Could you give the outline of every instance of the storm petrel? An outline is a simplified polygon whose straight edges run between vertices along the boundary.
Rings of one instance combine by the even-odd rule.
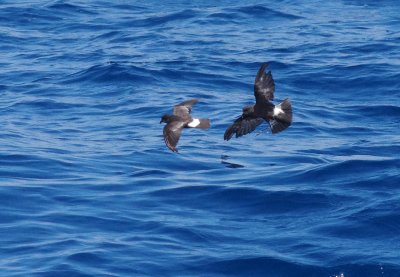
[[[241,116],[235,120],[233,124],[226,129],[224,136],[224,140],[230,140],[234,133],[237,138],[250,133],[255,130],[257,126],[261,124],[264,120],[268,122],[272,133],[274,134],[283,131],[291,125],[292,119],[292,110],[290,100],[286,99],[278,105],[275,105],[271,102],[274,97],[275,85],[270,71],[264,73],[269,64],[264,63],[261,66],[256,76],[254,86],[254,93],[256,101],[255,105],[250,105],[243,107],[243,112]]]
[[[167,123],[164,128],[163,131],[164,140],[167,147],[174,152],[178,152],[176,146],[180,138],[181,134],[183,128],[199,128],[206,129],[210,127],[210,119],[202,119],[192,118],[190,114],[191,114],[192,106],[199,101],[196,99],[191,99],[174,106],[173,111],[173,115],[163,115],[161,119],[160,123]]]

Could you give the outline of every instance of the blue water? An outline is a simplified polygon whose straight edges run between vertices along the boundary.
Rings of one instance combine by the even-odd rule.
[[[345,1],[298,0],[233,2],[229,1],[65,1],[5,0],[0,6],[0,276],[327,276],[400,276],[400,1]],[[289,96],[294,110],[294,123],[285,131],[274,136],[260,126],[255,133],[227,142],[222,139],[225,129],[241,112],[242,106],[254,102],[253,80],[262,62],[269,62],[276,84],[276,103]],[[167,149],[162,138],[161,114],[170,112],[173,105],[189,98],[201,99],[192,112],[198,117],[209,117],[213,123],[210,130],[185,130],[178,146],[178,155]]]

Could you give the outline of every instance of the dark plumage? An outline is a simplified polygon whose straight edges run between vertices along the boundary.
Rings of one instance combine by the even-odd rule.
[[[286,98],[283,102],[276,106],[271,102],[274,98],[275,86],[271,72],[264,73],[269,64],[264,63],[260,68],[256,76],[254,86],[254,92],[256,103],[253,105],[244,106],[242,115],[234,121],[232,125],[227,128],[224,135],[224,139],[227,140],[231,139],[234,134],[238,137],[248,134],[255,130],[257,126],[261,124],[264,120],[268,122],[273,134],[283,131],[291,125],[292,119],[292,110],[290,100]]]
[[[196,99],[191,99],[174,106],[173,115],[163,115],[161,119],[160,123],[167,123],[163,130],[164,141],[168,148],[174,152],[178,152],[177,145],[183,128],[199,128],[206,129],[210,127],[210,123],[209,119],[200,119],[192,118],[190,114],[191,114],[192,106],[199,101]]]

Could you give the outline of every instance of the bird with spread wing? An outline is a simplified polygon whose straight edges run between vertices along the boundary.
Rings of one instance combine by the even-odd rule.
[[[168,148],[174,152],[178,152],[178,149],[176,147],[180,138],[183,128],[197,128],[206,129],[210,127],[210,119],[201,119],[193,118],[191,115],[192,106],[199,101],[196,99],[191,99],[174,106],[172,115],[163,115],[161,119],[160,123],[167,123],[163,130],[163,135],[165,143]]]
[[[224,136],[224,140],[230,140],[235,133],[236,138],[237,138],[250,133],[256,129],[262,122],[267,121],[273,134],[281,132],[290,126],[292,122],[292,107],[289,99],[285,99],[281,104],[275,105],[271,102],[274,98],[275,84],[270,71],[265,72],[269,64],[262,64],[256,76],[254,86],[254,94],[256,102],[254,105],[248,105],[243,108],[242,115],[235,120],[233,124],[226,129]]]

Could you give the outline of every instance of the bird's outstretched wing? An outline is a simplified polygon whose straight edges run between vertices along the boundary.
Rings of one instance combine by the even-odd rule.
[[[229,140],[232,138],[233,134],[236,134],[236,138],[247,134],[250,133],[255,130],[257,126],[261,124],[264,120],[265,119],[259,118],[253,118],[240,116],[231,126],[229,126],[225,132],[224,136],[224,140]]]
[[[275,87],[274,80],[273,80],[271,72],[269,70],[266,74],[265,71],[268,66],[268,63],[264,63],[260,68],[256,76],[254,86],[254,93],[256,100],[256,102],[260,103],[268,101],[272,101],[274,97]]]
[[[198,102],[198,100],[196,99],[190,99],[174,106],[173,113],[175,115],[184,118],[190,118],[190,114],[192,109],[192,106]]]
[[[183,128],[185,123],[181,121],[173,121],[164,126],[163,133],[165,143],[168,148],[174,152],[178,152],[177,148],[176,147],[180,138],[181,134]]]

